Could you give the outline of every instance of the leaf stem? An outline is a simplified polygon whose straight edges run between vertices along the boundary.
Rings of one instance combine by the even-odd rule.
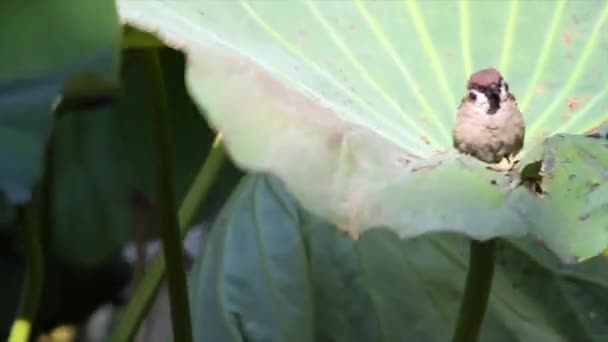
[[[154,35],[138,29],[134,27],[129,25],[123,26],[122,39],[122,46],[123,50],[129,49],[154,48],[160,48],[164,46],[163,42]]]
[[[162,280],[165,270],[164,252],[161,250],[148,267],[144,276],[138,284],[131,299],[122,313],[111,338],[111,342],[121,342],[132,341],[156,293]],[[204,201],[226,158],[220,135],[218,134],[207,156],[183,201],[178,214],[180,229],[180,239],[184,238],[199,208]]]
[[[495,238],[484,242],[474,240],[470,240],[469,269],[467,274],[465,291],[452,341],[453,342],[474,342],[478,340],[489,298],[494,270]]]
[[[19,209],[19,215],[23,224],[23,232],[26,261],[26,271],[24,279],[24,288],[17,317],[12,326],[8,341],[11,342],[27,342],[30,338],[31,328],[36,317],[44,280],[44,259],[41,238],[41,232],[38,217],[37,202],[37,198],[33,193],[31,201]]]
[[[155,161],[156,199],[159,211],[162,241],[167,272],[169,296],[171,305],[171,315],[174,341],[192,342],[192,334],[188,293],[185,272],[183,266],[183,250],[181,242],[174,194],[170,135],[169,130],[170,121],[164,82],[158,49],[144,49],[144,56],[152,82],[154,107],[153,114],[154,139],[155,143]]]

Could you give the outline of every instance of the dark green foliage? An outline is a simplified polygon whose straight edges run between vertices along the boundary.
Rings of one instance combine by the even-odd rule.
[[[210,257],[198,261],[191,280],[194,338],[218,341],[238,340],[255,341],[310,341],[313,336],[311,316],[313,308],[310,286],[310,278],[302,236],[291,227],[298,226],[299,218],[297,206],[293,200],[283,197],[284,201],[267,200],[284,194],[276,192],[276,185],[264,178],[246,177],[217,218],[212,231],[212,237],[204,253]]]
[[[43,288],[33,327],[33,336],[62,324],[82,324],[99,305],[120,302],[134,271],[120,256],[126,242],[158,239],[159,211],[168,223],[188,192],[196,194],[187,203],[205,203],[203,208],[186,208],[181,221],[213,223],[189,276],[189,291],[195,340],[204,342],[257,341],[297,342],[448,341],[454,331],[468,268],[468,242],[463,235],[436,232],[459,232],[475,238],[497,237],[495,275],[480,340],[490,342],[608,341],[608,271],[606,256],[591,257],[606,248],[608,162],[604,60],[608,7],[603,1],[450,3],[416,2],[305,2],[293,4],[229,2],[105,1],[49,0],[44,2],[8,0],[0,6],[0,234],[0,340],[5,340],[14,317],[32,317],[37,290]],[[523,183],[514,189],[516,175],[504,176],[450,150],[450,130],[467,75],[490,64],[500,69],[517,95],[527,123],[525,155],[519,165]],[[148,269],[148,288],[138,292],[118,336],[133,336],[167,264],[173,285],[184,281],[176,240],[171,250]],[[220,146],[249,174],[225,162],[218,177],[214,176],[225,152],[206,157],[218,132],[224,139]],[[28,280],[33,252],[44,253],[45,282]],[[154,78],[141,57],[157,47],[164,83]],[[157,178],[158,142],[171,142],[164,173],[174,176]],[[155,101],[165,91],[168,123],[154,126]],[[187,310],[173,310],[173,322],[187,322]],[[22,220],[17,213],[25,203],[34,215]],[[545,243],[547,251],[531,238],[509,239],[512,235],[531,235]],[[42,235],[44,248],[32,248],[27,242]],[[117,6],[124,20],[138,29],[121,29]],[[354,241],[343,229],[347,226],[362,234]],[[34,299],[18,307],[22,292]],[[168,140],[153,134],[166,128]],[[486,30],[489,23],[499,23],[499,30]],[[170,196],[154,197],[158,187]],[[549,250],[572,265],[563,265]],[[190,335],[185,323],[182,336]]]
[[[193,302],[193,319],[197,341],[398,341],[445,341],[450,339],[462,295],[468,256],[467,241],[460,236],[434,234],[404,241],[386,229],[376,229],[364,234],[355,242],[333,226],[301,210],[275,178],[251,175],[244,179],[223,210],[199,256],[191,275],[191,295]],[[564,266],[553,256],[530,240],[499,240],[498,245],[496,271],[486,319],[482,327],[481,341],[543,341],[604,341],[608,336],[608,298],[606,294],[608,274],[605,257],[597,257],[578,265]]]
[[[156,211],[153,199],[154,143],[150,116],[152,112],[150,80],[138,59],[138,51],[125,51],[123,68],[124,91],[117,105],[108,109],[78,113],[71,113],[60,118],[57,125],[54,156],[55,218],[54,249],[69,263],[81,265],[93,265],[110,258],[133,236],[136,216],[146,216],[144,222],[150,225],[154,224]],[[184,57],[174,50],[166,48],[161,50],[161,60],[164,71],[168,101],[172,119],[170,128],[173,144],[173,168],[176,203],[180,203],[205,157],[213,138],[213,133],[201,118],[199,111],[189,98],[184,81]],[[218,186],[226,186],[224,197],[236,181],[230,179],[238,176],[233,167],[228,169],[227,182],[218,182]],[[144,232],[148,238],[155,238],[158,233],[147,225]]]
[[[105,304],[122,304],[125,299],[123,295],[127,285],[131,279],[132,267],[120,258],[116,258],[91,268],[76,267],[65,264],[57,258],[47,254],[45,263],[46,275],[36,321],[33,327],[33,336],[47,332],[62,324],[83,324],[97,308]],[[4,233],[0,238],[0,269],[3,276],[2,291],[0,295],[0,340],[5,341],[11,324],[17,309],[20,291],[23,287],[24,261],[24,255],[17,239]]]
[[[76,101],[93,93],[116,88],[118,79],[120,29],[113,1],[82,2],[77,0],[54,0],[41,3],[34,1],[21,2],[10,0],[2,3],[0,10],[0,21],[2,25],[0,32],[0,43],[2,47],[0,70],[0,190],[11,203],[23,203],[29,199],[31,186],[39,179],[44,152],[52,130],[53,119],[52,108],[64,101]]]

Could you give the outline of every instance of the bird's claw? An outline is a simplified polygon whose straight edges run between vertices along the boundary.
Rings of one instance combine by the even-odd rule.
[[[509,158],[505,158],[500,162],[495,164],[491,164],[486,167],[487,169],[498,172],[504,172],[511,171],[519,161],[520,160],[510,160]]]

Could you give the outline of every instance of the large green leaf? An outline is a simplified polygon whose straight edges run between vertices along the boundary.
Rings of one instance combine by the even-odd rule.
[[[364,1],[214,2],[118,0],[119,10],[124,22],[157,35],[169,45],[184,50],[188,56],[188,82],[190,92],[198,104],[206,108],[209,121],[224,134],[227,147],[240,165],[253,170],[269,171],[283,179],[305,207],[349,229],[359,231],[376,226],[388,226],[404,237],[439,230],[461,231],[479,240],[498,235],[519,235],[532,232],[564,259],[592,257],[608,244],[607,220],[589,222],[583,231],[574,226],[561,226],[556,235],[552,229],[555,220],[534,210],[540,207],[560,207],[553,196],[511,195],[509,182],[500,174],[486,170],[480,162],[456,154],[451,148],[450,133],[459,101],[470,72],[490,65],[500,69],[518,99],[527,123],[526,152],[555,132],[580,133],[601,123],[608,115],[607,61],[608,4],[602,1],[510,2]],[[591,193],[568,200],[575,206],[590,200],[597,209],[608,204],[605,199],[590,199]],[[559,187],[580,187],[588,178],[560,179]],[[571,168],[585,174],[585,158],[577,158]],[[597,158],[608,158],[608,151],[602,150]],[[607,175],[605,166],[598,166],[598,173]],[[589,147],[600,140],[582,144],[584,151]],[[576,221],[569,215],[566,222]]]
[[[70,113],[59,118],[55,126],[55,138],[53,148],[52,177],[53,185],[52,202],[54,223],[52,245],[53,253],[71,264],[93,266],[119,253],[122,246],[132,236],[129,193],[128,165],[123,147],[124,141],[117,128],[117,114],[109,108],[90,111]]]
[[[109,87],[118,81],[118,52],[120,32],[115,6],[112,1],[83,2],[78,0],[26,1],[7,0],[0,5],[0,21],[2,25],[0,32],[0,107],[0,188],[10,203],[22,203],[28,200],[31,186],[39,176],[43,153],[50,134],[53,108],[59,101],[83,95],[90,95],[103,87]]]
[[[608,139],[592,139],[581,136],[571,136],[559,134],[546,139],[542,145],[536,147],[526,158],[532,163],[536,154],[543,154],[540,172],[542,178],[538,184],[541,195],[550,200],[531,200],[535,195],[523,188],[518,188],[512,195],[509,201],[510,206],[525,217],[535,233],[543,237],[549,246],[565,252],[563,256],[576,256],[577,252],[587,249],[599,251],[607,247],[605,238],[589,239],[581,235],[598,233],[605,237],[608,231]]]
[[[467,241],[460,237],[437,234],[403,241],[384,228],[364,233],[358,241],[353,241],[330,224],[301,210],[277,179],[251,175],[243,180],[220,215],[200,253],[190,277],[194,329],[196,341],[447,341],[451,335],[462,296],[467,266]],[[501,240],[498,244],[495,276],[487,316],[484,322],[481,341],[548,341],[604,341],[608,336],[608,302],[606,257],[597,257],[577,265],[562,265],[560,261],[528,240],[506,242]]]
[[[190,287],[196,341],[447,341],[451,335],[462,296],[467,267],[467,241],[460,237],[433,234],[429,236],[402,241],[388,230],[380,229],[365,233],[355,242],[326,222],[301,210],[277,179],[251,175],[243,180],[220,215],[193,268]],[[483,326],[481,341],[548,341],[604,341],[608,335],[607,324],[608,278],[607,257],[597,257],[577,265],[565,265],[529,240],[498,241],[496,270],[487,317]]]
[[[263,178],[247,177],[241,183],[216,220],[216,226],[212,233],[214,237],[203,254],[210,255],[203,260],[199,257],[197,269],[190,282],[195,335],[198,341],[240,341],[239,336],[245,333],[247,341],[311,341],[313,336],[312,300],[303,240],[299,233],[291,227],[299,226],[297,207],[293,199],[283,197],[284,201],[271,200],[277,196],[276,189]]]
[[[152,95],[151,81],[145,63],[140,62],[141,53],[137,51],[128,51],[123,54],[123,75],[124,93],[115,107],[78,113],[67,113],[59,118],[56,125],[53,167],[54,191],[53,203],[55,220],[53,250],[63,261],[71,265],[86,266],[98,265],[119,253],[124,244],[136,234],[147,238],[155,236],[157,232],[150,227],[154,225],[155,205],[153,200],[155,150],[151,115],[154,105],[149,100]],[[206,125],[199,112],[187,94],[184,79],[184,59],[179,52],[166,48],[160,52],[168,103],[171,109],[172,163],[174,169],[175,201],[180,203],[197,172],[213,139],[213,133]],[[201,152],[191,153],[194,147]]]

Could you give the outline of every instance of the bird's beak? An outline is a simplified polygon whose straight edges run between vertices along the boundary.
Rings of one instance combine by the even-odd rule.
[[[495,114],[497,110],[500,106],[500,89],[497,85],[493,84],[491,86],[486,88],[485,93],[486,96],[490,104],[490,108],[488,112],[488,114]]]
[[[489,89],[489,94],[486,95],[494,95],[500,97],[501,91],[498,85],[492,84],[492,85]]]

